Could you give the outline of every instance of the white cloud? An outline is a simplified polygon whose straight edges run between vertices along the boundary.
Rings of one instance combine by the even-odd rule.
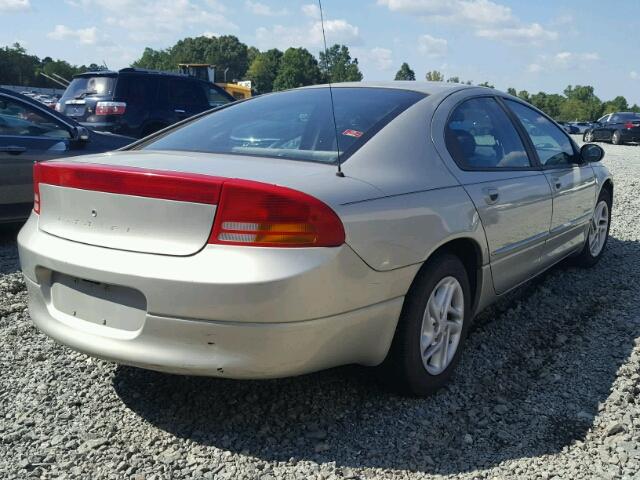
[[[466,28],[471,27],[477,36],[486,38],[509,41],[516,43],[524,42],[533,43],[557,39],[557,33],[546,29],[537,23],[526,24],[520,21],[513,13],[510,7],[488,0],[377,0],[378,5],[386,6],[389,10],[421,17],[427,20],[455,23]]]
[[[481,37],[510,41],[516,43],[524,42],[527,43],[536,43],[549,40],[555,40],[558,36],[557,32],[547,30],[537,23],[533,23],[527,26],[515,27],[513,28],[509,27],[490,29],[481,29],[477,30],[476,34]]]
[[[630,78],[634,80],[640,79],[640,75],[639,73],[635,71],[631,71],[630,74]]]
[[[423,34],[418,39],[418,50],[422,53],[432,58],[441,57],[447,54],[448,47],[448,43],[446,39],[441,38],[437,38],[427,34]]]
[[[208,0],[206,8],[190,0],[66,0],[69,4],[86,9],[91,12],[94,16],[101,15],[109,25],[119,27],[127,31],[129,39],[140,42],[150,42],[169,39],[173,39],[177,35],[184,36],[184,32],[194,27],[219,28],[226,31],[238,29],[224,14],[225,9],[217,0]]]
[[[378,70],[387,71],[391,69],[393,64],[392,52],[390,49],[379,47],[375,47],[370,50],[367,55],[367,60],[371,61],[375,65]]]
[[[304,26],[295,27],[278,25],[269,28],[265,27],[261,27],[256,30],[256,40],[260,48],[269,48],[276,47],[284,49],[290,47],[296,47],[317,48],[323,46],[322,25],[320,21],[314,21]],[[324,28],[327,39],[327,44],[331,45],[336,43],[351,46],[356,46],[362,44],[362,39],[360,35],[359,28],[349,23],[343,19],[333,19],[324,21]]]
[[[288,13],[287,9],[275,10],[268,5],[259,2],[255,2],[251,0],[245,0],[245,9],[255,15],[264,16],[278,16],[285,15]]]
[[[47,33],[47,37],[57,40],[74,39],[83,44],[90,45],[95,44],[98,38],[96,27],[83,28],[74,30],[64,25],[57,24],[52,32]]]
[[[583,68],[591,62],[600,60],[600,55],[596,52],[579,53],[567,51],[562,51],[554,54],[544,54],[538,55],[536,61],[527,67],[527,71],[533,73],[549,70],[563,70]]]
[[[10,12],[25,11],[31,8],[30,0],[0,0],[0,12]]]
[[[317,4],[306,4],[301,7],[301,9],[305,16],[318,20],[320,19],[321,15],[320,9],[319,8]]]

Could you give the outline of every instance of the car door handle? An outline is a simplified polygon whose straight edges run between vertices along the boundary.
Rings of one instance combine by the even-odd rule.
[[[184,114],[185,112],[185,110],[181,109],[175,109],[174,111],[175,113]]]
[[[18,155],[26,151],[27,149],[26,147],[22,146],[4,146],[0,147],[0,152]]]
[[[497,188],[493,187],[488,187],[484,189],[486,203],[491,205],[496,203],[498,201],[499,197],[499,193]]]

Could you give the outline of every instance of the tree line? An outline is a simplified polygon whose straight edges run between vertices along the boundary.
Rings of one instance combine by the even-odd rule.
[[[603,101],[596,96],[592,86],[571,85],[566,87],[562,94],[549,94],[542,91],[532,94],[525,90],[518,91],[512,87],[507,88],[507,93],[517,97],[535,106],[553,118],[560,121],[591,121],[596,120],[604,114],[619,111],[627,111],[640,112],[640,107],[636,104],[630,105],[624,96],[616,96],[613,100]],[[472,85],[471,81],[462,81],[456,75],[445,80],[445,76],[436,70],[426,72],[425,79],[428,81],[460,83]],[[395,80],[416,80],[415,73],[405,61],[396,74]],[[488,82],[484,82],[477,85],[491,88],[495,87]]]
[[[76,66],[62,60],[55,60],[48,56],[41,59],[37,56],[28,54],[25,48],[17,42],[10,46],[0,47],[0,84],[40,87],[49,87],[62,88],[62,85],[56,83],[44,76],[54,77],[58,75],[68,80],[74,75],[86,71],[94,71],[104,69],[106,67],[95,64]]]
[[[317,58],[305,48],[271,49],[263,51],[243,43],[234,35],[204,36],[184,38],[169,48],[158,50],[146,47],[140,58],[131,64],[135,67],[171,71],[177,70],[179,63],[204,63],[216,66],[216,81],[251,80],[255,93],[260,94],[321,83],[332,82],[359,81],[363,79],[357,58],[352,58],[347,46],[336,44],[321,52]],[[596,96],[593,86],[567,86],[562,94],[539,92],[534,94],[510,87],[507,92],[532,104],[557,120],[570,121],[576,120],[583,121],[595,120],[605,113],[615,111],[640,111],[638,104],[630,105],[622,95],[604,102]],[[94,64],[77,66],[62,60],[55,60],[50,57],[39,58],[29,54],[21,45],[17,44],[0,48],[0,84],[11,84],[29,86],[55,86],[42,73],[51,76],[59,75],[68,79],[77,73],[100,70],[107,67]],[[425,79],[429,81],[474,84],[455,76],[447,78],[436,69],[425,73]],[[416,80],[416,74],[405,61],[395,75],[395,80]],[[487,81],[477,85],[493,88]]]

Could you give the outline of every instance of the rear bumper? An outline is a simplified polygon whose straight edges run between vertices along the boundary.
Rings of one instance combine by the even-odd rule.
[[[58,342],[89,355],[115,362],[168,373],[213,376],[241,379],[254,379],[292,376],[350,363],[378,365],[386,356],[402,304],[402,297],[343,314],[309,321],[282,323],[249,323],[202,321],[147,315],[141,329],[133,332],[119,330],[87,322],[58,311],[45,298],[39,285],[27,278],[30,314],[36,326],[43,332]]]
[[[244,378],[265,378],[294,375],[348,363],[375,365],[383,360],[391,343],[405,294],[420,264],[386,273],[371,270],[349,247],[306,249],[274,249],[243,247],[209,246],[195,255],[184,257],[145,254],[95,247],[58,238],[38,230],[38,217],[33,214],[20,233],[18,241],[21,262],[29,290],[29,308],[34,323],[45,333],[59,342],[91,355],[118,362],[166,372]],[[139,325],[134,328],[115,328],[70,315],[73,306],[57,304],[51,293],[56,274],[134,289],[143,294],[146,302]]]
[[[640,141],[640,131],[621,130],[621,138],[625,141],[632,142],[636,142]]]

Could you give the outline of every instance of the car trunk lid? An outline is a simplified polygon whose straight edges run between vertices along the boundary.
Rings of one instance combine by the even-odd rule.
[[[232,179],[239,179],[279,185],[303,191],[327,203],[341,203],[379,196],[380,192],[366,183],[351,179],[335,177],[334,166],[286,160],[178,152],[125,152],[80,157],[72,161],[41,162],[34,179],[36,198],[34,209],[39,212],[39,228],[47,233],[70,240],[103,247],[148,253],[184,256],[196,253],[206,245],[210,236],[223,183]]]

